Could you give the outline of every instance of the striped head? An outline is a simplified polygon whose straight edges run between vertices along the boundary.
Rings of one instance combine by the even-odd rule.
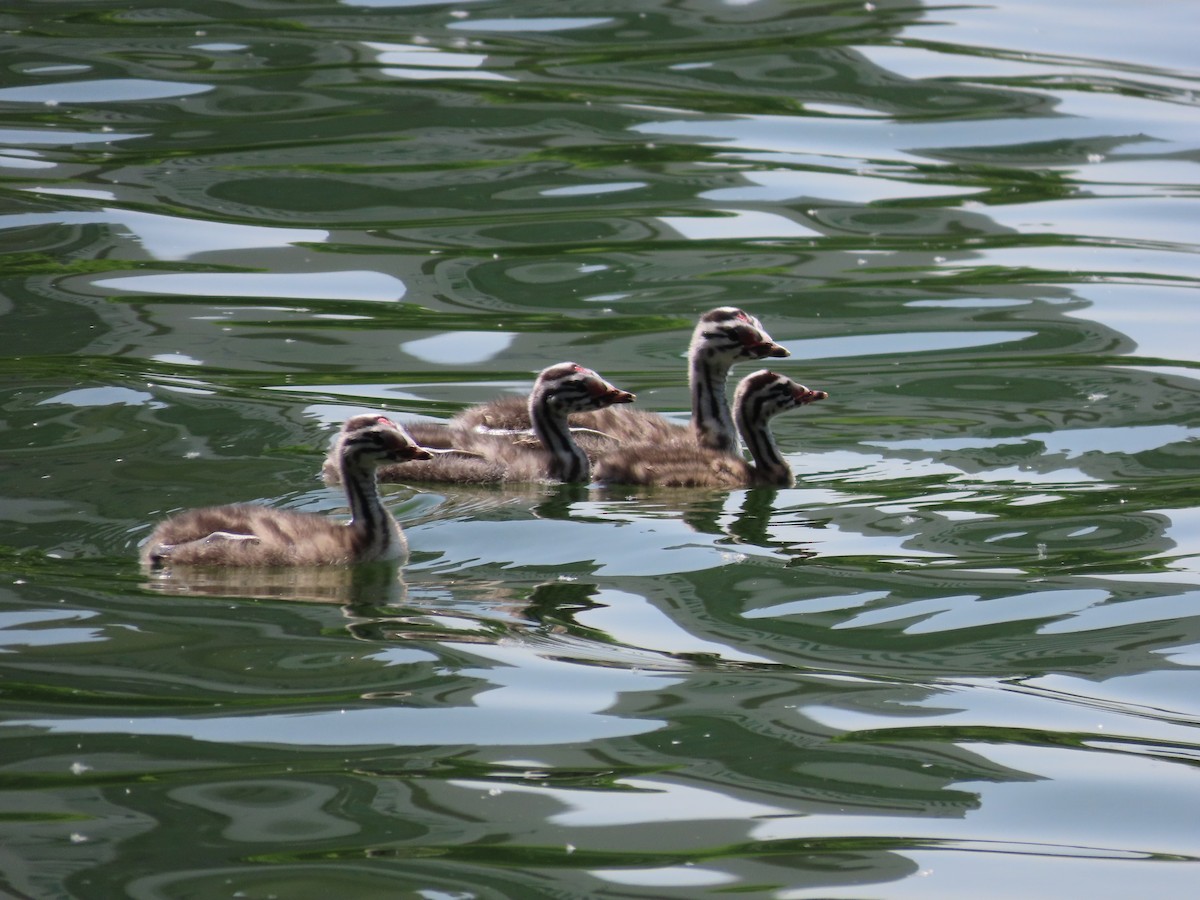
[[[544,369],[537,378],[531,397],[531,406],[539,399],[557,414],[566,415],[571,413],[602,409],[615,404],[630,403],[635,399],[635,395],[617,388],[591,370],[572,362],[563,362]]]
[[[338,442],[336,454],[342,460],[372,467],[391,462],[404,462],[414,460],[427,460],[432,458],[431,452],[420,446],[401,428],[384,416],[355,416],[346,422]],[[366,421],[365,427],[359,420]],[[357,424],[357,428],[350,427]]]
[[[378,413],[367,413],[353,416],[347,419],[341,427],[340,433],[345,434],[376,425],[381,425],[399,429],[399,426],[386,416]]]
[[[787,357],[791,354],[786,348],[774,342],[758,320],[744,311],[734,307],[720,307],[704,313],[700,318],[692,337],[692,352],[705,357],[723,359],[731,364],[737,361]]]
[[[787,486],[795,482],[790,466],[778,450],[770,429],[770,419],[778,413],[827,398],[826,392],[811,390],[781,375],[764,369],[745,377],[739,384],[735,394],[734,414],[738,429],[754,461],[755,483],[764,485]]]
[[[827,392],[809,389],[782,375],[764,369],[747,376],[739,384],[735,394],[734,407],[739,423],[763,423],[779,413],[828,398]]]

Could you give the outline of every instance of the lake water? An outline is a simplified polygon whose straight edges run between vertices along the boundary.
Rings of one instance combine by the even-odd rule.
[[[2,408],[0,528],[0,893],[22,898],[830,898],[1193,897],[1200,879],[1200,345],[1197,328],[1200,17],[1193,2],[949,4],[670,0],[631,3],[188,0],[172,4],[23,0],[0,10],[9,45],[0,86]],[[527,388],[540,367],[571,358],[638,393],[639,406],[687,418],[683,349],[698,313],[726,303],[750,310],[792,354],[776,368],[832,396],[774,423],[797,487],[730,491],[389,486],[386,496],[413,548],[406,568],[147,579],[135,557],[154,521],[175,509],[247,499],[338,516],[345,500],[316,477],[329,438],[349,413],[382,408],[399,421],[443,420],[465,405]]]

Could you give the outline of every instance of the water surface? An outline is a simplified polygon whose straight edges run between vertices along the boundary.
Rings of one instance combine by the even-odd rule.
[[[200,2],[108,8],[72,1],[9,4],[2,16],[12,42],[0,79],[2,462],[0,885],[15,897],[641,897],[887,898],[1192,896],[1198,869],[1195,767],[1200,755],[1200,523],[1196,485],[1200,405],[1195,313],[1200,20],[1186,3],[920,5],[894,3],[670,2]],[[721,492],[538,486],[508,490],[416,485],[386,490],[414,551],[408,567],[147,579],[135,556],[155,520],[179,508],[247,499],[338,515],[345,501],[315,477],[328,439],[348,414],[381,408],[400,421],[443,420],[467,404],[527,388],[543,365],[574,358],[682,422],[688,406],[682,354],[697,314],[725,303],[749,309],[793,355],[777,368],[831,397],[774,423],[798,486]]]

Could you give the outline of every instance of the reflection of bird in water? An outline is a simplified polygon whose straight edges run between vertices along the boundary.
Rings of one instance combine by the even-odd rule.
[[[351,566],[259,567],[182,567],[171,570],[170,577],[151,579],[143,586],[154,592],[173,595],[253,598],[342,605],[348,618],[358,617],[360,608],[402,604],[406,595],[406,587],[395,561],[382,561]]]
[[[721,307],[703,314],[694,330],[688,353],[689,377],[692,399],[692,419],[689,426],[682,426],[655,413],[637,410],[608,409],[576,416],[572,424],[601,433],[600,441],[585,431],[579,435],[580,444],[591,458],[613,449],[613,440],[620,444],[643,444],[669,440],[686,440],[719,451],[736,452],[738,443],[725,393],[728,374],[732,366],[740,361],[789,356],[789,352],[771,339],[756,318],[737,308]],[[511,432],[530,429],[530,419],[519,398],[502,398],[463,411],[450,421],[449,429],[455,431],[497,430]],[[431,437],[414,430],[421,443],[434,443]]]
[[[352,514],[349,523],[340,523],[320,515],[247,504],[237,504],[184,511],[160,523],[142,549],[142,562],[156,569],[169,565],[220,566],[317,566],[381,560],[402,560],[407,554],[407,544],[396,521],[381,503],[377,490],[376,469],[386,462],[429,459],[432,454],[415,443],[406,432],[382,416],[355,417],[366,425],[342,433],[333,449]]]
[[[762,369],[739,382],[734,401],[734,414],[739,432],[754,461],[752,465],[732,453],[701,447],[685,439],[626,446],[605,455],[596,462],[594,473],[597,480],[613,484],[632,484],[677,487],[738,487],[760,485],[791,486],[795,481],[790,467],[779,451],[770,429],[770,419],[781,412],[827,398],[827,392],[811,390],[781,375]]]
[[[406,463],[384,466],[379,471],[380,481],[449,482],[479,484],[535,482],[539,481],[586,482],[590,477],[589,460],[574,439],[567,422],[571,413],[602,409],[611,405],[633,402],[634,395],[616,388],[593,371],[574,363],[564,362],[546,368],[539,374],[527,401],[528,416],[536,441],[507,435],[473,432],[439,426],[413,427],[423,441],[453,443],[451,452],[434,451],[439,454],[433,461],[416,464]],[[328,460],[323,471],[327,481],[334,475]]]

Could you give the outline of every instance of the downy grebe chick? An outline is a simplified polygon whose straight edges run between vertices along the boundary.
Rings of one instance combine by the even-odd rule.
[[[809,389],[781,375],[765,370],[746,376],[739,384],[735,394],[734,411],[738,429],[754,461],[752,465],[738,456],[701,447],[684,440],[623,447],[601,457],[593,466],[596,480],[611,484],[653,485],[675,487],[707,487],[728,488],[763,485],[789,486],[795,483],[791,469],[780,453],[770,429],[770,420],[781,412],[827,398],[827,392]]]
[[[429,459],[432,455],[414,442],[406,432],[382,416],[357,417],[366,425],[341,433],[334,450],[351,512],[350,522],[344,523],[317,514],[272,508],[254,504],[236,504],[188,510],[174,515],[158,525],[142,549],[141,562],[155,569],[170,566],[321,566],[380,560],[401,560],[407,554],[407,544],[397,522],[382,504],[377,491],[376,469],[384,463]]]
[[[547,367],[538,375],[527,401],[527,420],[532,422],[533,438],[494,433],[445,430],[454,443],[451,451],[436,450],[437,456],[431,461],[418,464],[404,463],[380,467],[379,480],[389,482],[448,482],[474,484],[541,482],[586,482],[590,480],[590,464],[588,458],[575,441],[568,426],[568,415],[633,402],[635,396],[612,385],[595,372],[571,361]]]

